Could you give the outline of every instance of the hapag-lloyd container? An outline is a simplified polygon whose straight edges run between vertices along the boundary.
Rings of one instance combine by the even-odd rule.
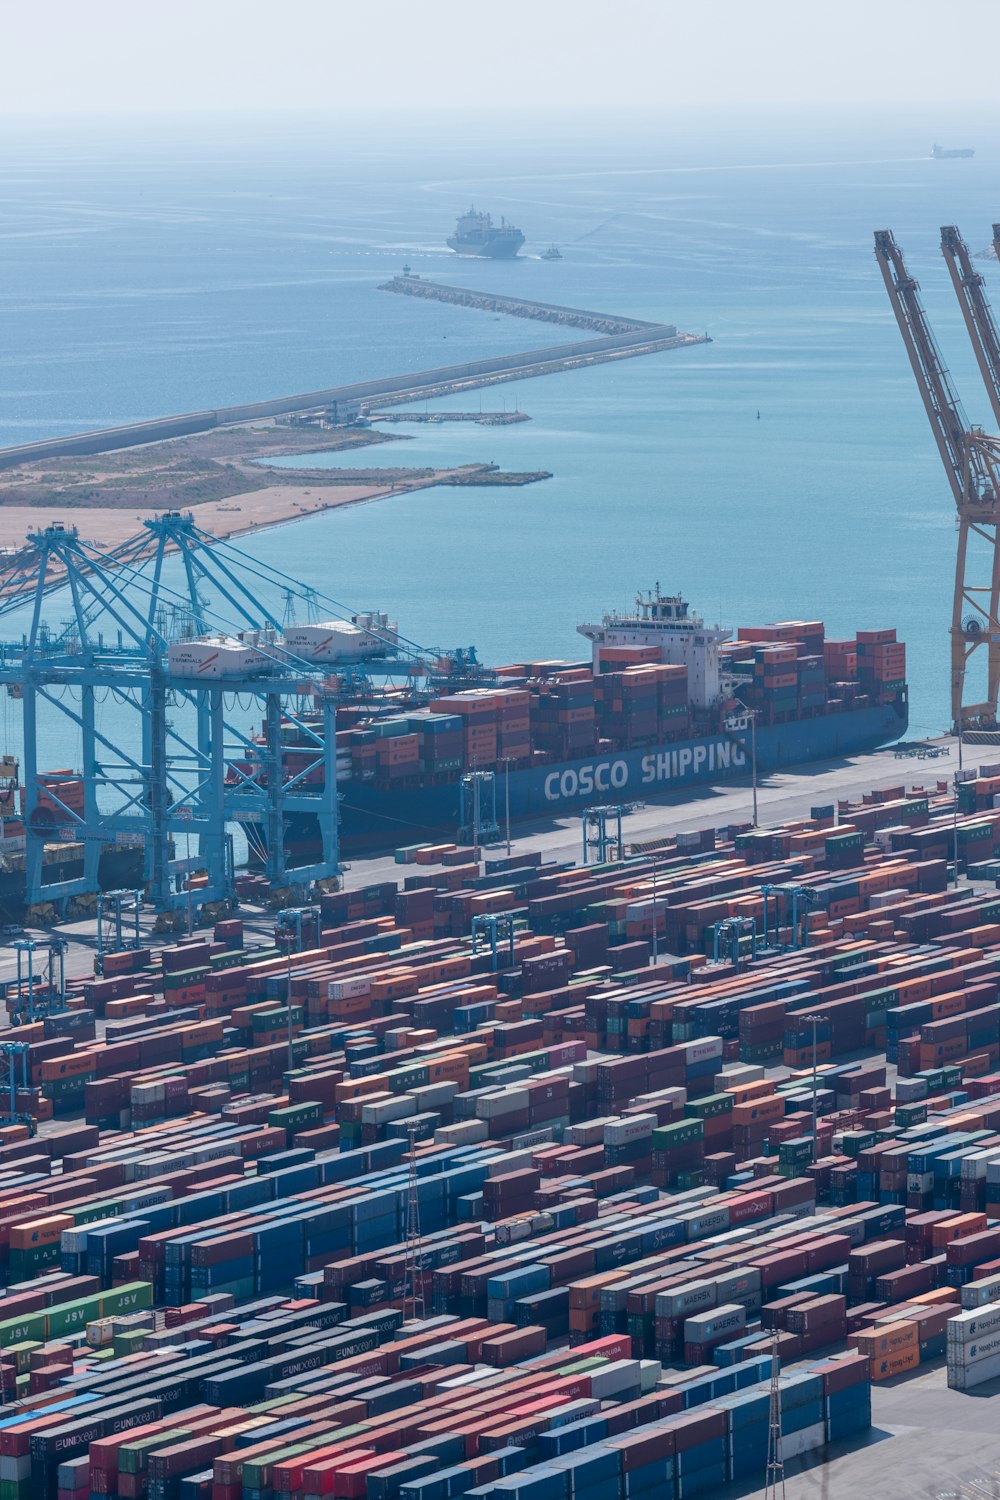
[[[1000,1351],[988,1357],[970,1364],[956,1365],[948,1364],[948,1386],[953,1389],[968,1390],[1000,1377]]]
[[[959,1313],[947,1321],[947,1335],[949,1348],[959,1345],[964,1346],[983,1341],[987,1336],[1000,1331],[1000,1300]]]
[[[1000,1330],[995,1330],[978,1339],[972,1339],[966,1343],[947,1344],[947,1357],[949,1368],[953,1365],[967,1367],[989,1358],[1000,1352]]]

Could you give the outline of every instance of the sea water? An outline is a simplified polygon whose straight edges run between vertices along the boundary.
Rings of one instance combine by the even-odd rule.
[[[585,334],[378,291],[405,263],[424,277],[667,322],[712,337],[709,344],[486,389],[431,406],[523,410],[532,420],[516,426],[390,427],[399,443],[371,451],[373,463],[448,465],[486,461],[554,476],[521,489],[438,488],[335,511],[239,540],[238,547],[350,607],[387,609],[410,640],[439,649],[473,644],[487,662],[586,654],[575,628],[657,582],[726,627],[781,618],[824,619],[831,638],[891,625],[907,643],[914,734],[941,732],[948,719],[948,640],[955,541],[953,505],[872,252],[872,230],[892,227],[909,260],[972,419],[989,424],[988,409],[937,243],[940,224],[957,222],[975,252],[988,245],[997,211],[997,123],[985,112],[938,113],[931,109],[865,114],[648,113],[630,116],[333,114],[285,119],[8,123],[0,125],[0,444],[195,409],[249,401],[545,345]],[[443,241],[469,203],[521,225],[528,242],[514,263],[456,258]],[[931,161],[932,140],[977,148],[972,161]],[[358,450],[289,460],[312,467],[366,462]],[[980,261],[989,290],[1000,303],[997,262]],[[17,740],[17,725],[5,707],[4,746]],[[74,752],[52,729],[55,763]],[[561,246],[562,261],[539,259],[550,242]],[[39,523],[73,513],[39,510]]]

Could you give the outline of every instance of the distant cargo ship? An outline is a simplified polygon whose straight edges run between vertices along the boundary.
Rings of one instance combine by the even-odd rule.
[[[851,640],[827,641],[822,622],[796,622],[742,629],[736,634],[704,623],[680,596],[664,596],[658,588],[636,598],[636,610],[577,627],[592,645],[585,662],[537,661],[484,670],[481,687],[421,697],[404,691],[382,711],[366,703],[337,710],[337,764],[342,848],[387,848],[456,832],[460,817],[460,778],[470,770],[497,772],[499,806],[508,803],[512,820],[560,815],[591,804],[632,800],[750,774],[753,745],[761,772],[874,748],[901,736],[909,723],[904,648],[891,630],[861,632]],[[320,846],[317,818],[299,811],[286,820],[285,845],[290,866],[312,861]],[[309,743],[289,735],[284,776],[309,775]],[[309,642],[296,640],[296,651],[318,642],[316,659],[332,662],[329,628],[315,625]],[[247,823],[251,863],[262,862],[266,854],[261,825]],[[268,761],[262,745],[260,758],[242,764],[239,773],[263,785]],[[359,661],[353,645],[344,665]]]
[[[447,243],[456,253],[489,258],[504,259],[514,258],[525,242],[525,237],[520,229],[501,219],[499,225],[495,224],[488,213],[478,213],[473,207],[457,220],[455,232],[447,239]]]
[[[933,144],[931,155],[934,160],[969,158],[974,157],[975,153],[974,148],[944,148],[937,144]]]

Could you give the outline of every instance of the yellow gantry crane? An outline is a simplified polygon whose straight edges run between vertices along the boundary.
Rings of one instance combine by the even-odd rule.
[[[953,728],[996,727],[1000,688],[1000,548],[997,529],[1000,518],[1000,441],[968,423],[923,309],[916,280],[910,276],[890,230],[875,232],[875,252],[955,501],[958,524],[958,543],[951,629],[951,700]],[[1000,340],[979,276],[956,229],[942,230],[942,245],[998,424],[1000,420]],[[985,701],[965,701],[972,656],[985,652],[987,659],[987,695]]]

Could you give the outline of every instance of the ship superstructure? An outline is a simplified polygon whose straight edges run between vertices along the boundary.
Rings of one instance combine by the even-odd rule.
[[[659,652],[658,662],[686,667],[690,704],[707,709],[719,700],[721,691],[719,645],[731,638],[732,632],[717,626],[706,626],[701,617],[691,613],[688,603],[679,595],[663,595],[658,583],[655,589],[637,594],[635,614],[605,613],[601,625],[581,624],[577,631],[593,642],[593,668],[598,673],[614,648],[655,647]]]

